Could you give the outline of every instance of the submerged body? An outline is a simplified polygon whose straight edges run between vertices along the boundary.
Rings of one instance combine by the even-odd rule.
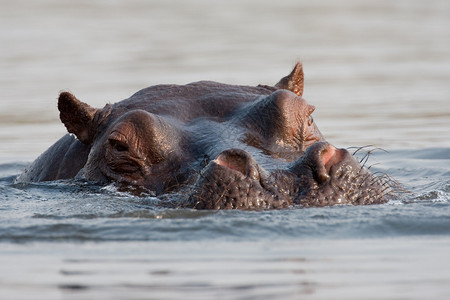
[[[370,174],[345,150],[336,148],[325,142],[311,115],[315,108],[301,97],[303,92],[303,72],[301,64],[297,64],[292,72],[273,86],[237,86],[205,81],[182,85],[160,85],[147,88],[120,102],[97,109],[83,103],[67,92],[61,93],[58,102],[60,117],[70,134],[63,137],[39,157],[16,181],[22,182],[67,179],[78,177],[105,183],[116,182],[123,188],[141,189],[160,197],[165,204],[202,209],[244,208],[281,208],[296,204],[307,206],[319,206],[339,204],[369,204],[385,202],[385,183]],[[177,195],[177,203],[170,203],[170,197],[173,193]]]

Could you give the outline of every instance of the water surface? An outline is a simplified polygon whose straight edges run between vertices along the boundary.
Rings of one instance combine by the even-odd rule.
[[[356,0],[334,1],[208,1],[204,0],[172,1],[0,1],[0,238],[0,299],[382,299],[448,299],[450,295],[450,173],[450,2],[443,0],[376,1],[372,3]],[[246,85],[273,84],[289,72],[297,60],[303,60],[306,78],[304,98],[316,107],[315,120],[326,138],[337,147],[366,146],[386,149],[373,152],[369,161],[374,172],[385,172],[400,182],[407,191],[384,205],[359,207],[345,206],[274,211],[199,211],[156,208],[157,199],[120,193],[112,186],[97,186],[86,182],[64,181],[15,185],[14,179],[31,161],[66,132],[58,117],[56,99],[60,90],[69,90],[79,98],[97,107],[126,98],[141,88],[160,83],[185,83],[205,79]]]

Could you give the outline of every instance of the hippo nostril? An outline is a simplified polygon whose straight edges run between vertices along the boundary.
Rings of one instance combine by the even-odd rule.
[[[246,163],[244,158],[238,155],[236,155],[232,153],[222,153],[216,158],[215,162],[218,164],[234,170],[238,171],[244,175],[246,175]]]
[[[333,157],[334,157],[336,152],[336,148],[334,146],[330,145],[329,145],[321,152],[320,157],[324,166],[325,166],[326,172],[329,173],[331,166],[333,163]]]
[[[342,149],[338,149],[330,145],[321,153],[321,157],[324,164],[325,168],[327,171],[329,173],[332,166],[340,162],[344,158],[346,151]]]
[[[331,178],[330,174],[332,166],[341,161],[344,155],[344,151],[341,149],[336,149],[333,145],[328,144],[320,153],[320,162],[318,167],[316,176],[319,183],[327,182]]]
[[[249,154],[241,150],[235,149],[230,149],[232,150],[227,150],[221,153],[214,161],[215,163],[228,168],[239,172],[245,176],[251,178],[255,180],[260,180],[260,173],[257,166]]]

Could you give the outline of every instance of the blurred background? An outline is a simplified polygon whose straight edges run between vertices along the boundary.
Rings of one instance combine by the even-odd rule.
[[[140,0],[113,1],[101,0],[77,1],[43,0],[38,1],[0,0],[0,162],[31,161],[66,132],[59,120],[55,101],[60,91],[69,90],[81,100],[97,107],[126,98],[142,88],[161,83],[175,83],[182,84],[204,79],[243,85],[273,84],[290,72],[296,61],[303,61],[306,80],[304,98],[316,107],[315,119],[324,136],[338,147],[372,145],[390,149],[408,149],[450,146],[450,0],[385,0],[371,1],[345,0],[339,1],[327,0],[309,1],[303,0],[255,1],[221,0],[217,1],[199,0],[146,1]]]

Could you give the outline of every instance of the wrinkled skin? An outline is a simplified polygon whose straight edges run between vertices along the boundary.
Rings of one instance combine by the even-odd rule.
[[[290,74],[282,79],[274,86],[239,86],[210,82],[198,82],[185,85],[160,85],[147,88],[120,102],[97,109],[83,103],[67,92],[61,93],[58,100],[60,118],[70,134],[63,137],[45,152],[22,174],[17,178],[17,182],[43,181],[60,179],[83,178],[105,184],[115,182],[122,188],[131,190],[142,189],[161,198],[161,205],[168,205],[201,209],[253,208],[284,208],[296,203],[305,206],[319,206],[339,204],[369,204],[385,202],[385,184],[360,166],[359,162],[345,150],[337,149],[325,142],[311,115],[315,108],[303,99],[303,67],[299,62]]]
[[[243,150],[234,149],[225,151],[205,168],[195,185],[187,206],[203,209],[243,208],[247,209],[258,208],[284,208],[294,204],[299,204],[305,207],[344,204],[362,205],[384,203],[386,191],[392,184],[382,177],[376,177],[369,173],[346,149],[338,149],[326,142],[317,142],[308,148],[302,157],[294,162],[284,169],[279,169],[269,173],[261,169],[251,156]]]

